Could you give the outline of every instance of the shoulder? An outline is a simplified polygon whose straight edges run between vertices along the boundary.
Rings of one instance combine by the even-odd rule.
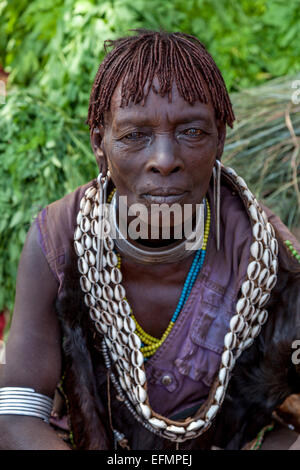
[[[95,179],[83,185],[77,188],[77,189],[45,207],[37,216],[37,223],[46,248],[51,249],[56,243],[65,245],[66,242],[72,238],[76,223],[76,217],[79,210],[81,200],[87,188],[95,184]]]

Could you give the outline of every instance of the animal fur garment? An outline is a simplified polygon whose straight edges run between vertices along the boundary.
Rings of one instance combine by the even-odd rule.
[[[294,365],[291,359],[293,352],[292,345],[293,341],[300,338],[300,272],[299,265],[289,257],[283,244],[279,239],[279,267],[278,280],[266,309],[269,313],[269,318],[262,331],[251,347],[243,353],[236,363],[221,410],[210,429],[199,438],[180,444],[180,449],[209,449],[213,444],[224,449],[240,449],[257,435],[260,430],[271,421],[273,410],[277,407],[291,394],[300,392],[300,366]],[[112,388],[111,393],[111,419],[109,413],[107,389],[107,373],[100,348],[101,338],[95,332],[88,310],[83,301],[83,295],[79,286],[79,277],[77,269],[77,261],[74,257],[68,264],[65,274],[64,285],[56,304],[63,334],[63,351],[65,375],[63,386],[68,402],[69,418],[76,448],[81,449],[113,449],[112,427],[123,433],[127,439],[131,449],[174,449],[176,444],[152,434],[136,421]]]

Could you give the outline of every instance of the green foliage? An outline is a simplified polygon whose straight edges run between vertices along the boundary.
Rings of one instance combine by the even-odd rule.
[[[5,306],[11,309],[13,304],[17,266],[21,250],[28,228],[40,208],[64,195],[96,175],[96,166],[90,148],[86,119],[89,95],[96,71],[104,55],[103,41],[128,34],[128,30],[140,27],[173,31],[182,31],[195,35],[204,42],[219,66],[231,92],[258,84],[270,78],[297,71],[299,67],[300,43],[297,39],[299,0],[190,0],[186,1],[180,0],[99,0],[0,0],[0,64],[10,73],[7,102],[4,106],[0,106],[0,160],[1,182],[0,207],[0,276],[2,280],[0,294],[0,311]]]
[[[9,95],[6,105],[0,108],[0,154],[2,154],[0,161],[1,186],[0,205],[1,218],[0,223],[0,278],[5,281],[1,284],[0,297],[0,311],[3,306],[12,307],[13,296],[17,267],[21,249],[30,225],[40,209],[69,192],[96,174],[96,165],[89,147],[89,135],[80,119],[71,119],[58,107],[30,89],[25,92],[16,90]]]

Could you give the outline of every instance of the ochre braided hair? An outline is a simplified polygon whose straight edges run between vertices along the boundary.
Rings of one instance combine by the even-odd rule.
[[[223,78],[215,62],[202,43],[193,36],[179,32],[171,33],[137,29],[134,36],[123,37],[116,40],[108,40],[104,43],[107,54],[100,66],[95,78],[90,97],[87,123],[91,130],[104,124],[104,113],[109,110],[112,96],[119,82],[121,83],[121,108],[126,106],[131,102],[144,104],[151,88],[162,96],[168,95],[170,102],[173,81],[175,81],[179,93],[188,103],[192,104],[198,100],[204,103],[208,103],[207,86],[216,114],[216,118],[232,127],[235,119],[230,100]],[[156,75],[159,85],[159,90],[154,89],[153,80]],[[109,47],[113,49],[108,52]]]

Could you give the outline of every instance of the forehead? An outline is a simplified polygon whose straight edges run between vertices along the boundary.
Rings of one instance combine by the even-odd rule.
[[[116,127],[125,122],[131,120],[138,123],[150,122],[158,122],[165,118],[169,121],[183,122],[201,119],[211,124],[215,124],[215,112],[207,86],[205,90],[208,101],[206,104],[196,100],[193,104],[189,103],[181,96],[175,83],[173,82],[171,94],[171,99],[170,101],[168,95],[162,96],[151,89],[144,103],[141,102],[136,104],[131,102],[126,106],[122,108],[121,103],[122,98],[121,93],[122,87],[120,82],[117,86],[112,96],[110,108],[110,111],[105,114],[105,123]],[[159,89],[158,78],[154,77],[153,84],[156,89]],[[146,83],[145,88],[149,85]]]

